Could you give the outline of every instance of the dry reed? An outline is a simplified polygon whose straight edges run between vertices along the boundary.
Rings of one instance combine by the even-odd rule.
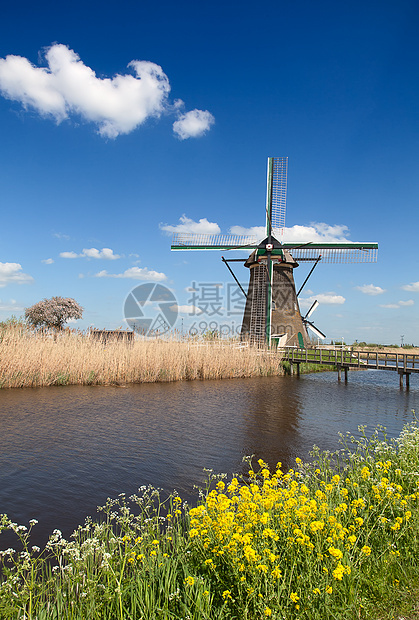
[[[194,341],[157,340],[137,339],[131,344],[120,342],[100,343],[85,334],[65,331],[54,338],[51,334],[37,333],[19,325],[2,330],[0,334],[0,388],[23,387],[33,387],[74,384],[89,385],[110,385],[130,383],[175,381],[184,380],[251,377],[283,374],[281,355],[251,347],[239,348],[238,343]]]

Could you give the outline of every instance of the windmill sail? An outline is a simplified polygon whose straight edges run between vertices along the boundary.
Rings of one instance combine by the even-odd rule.
[[[174,250],[218,250],[241,249],[252,249],[256,247],[259,240],[254,236],[228,234],[224,235],[188,233],[173,233],[171,249]]]
[[[267,234],[269,234],[268,226],[270,225],[272,234],[277,238],[281,238],[285,224],[286,205],[287,183],[288,157],[276,157],[268,159],[267,204]]]

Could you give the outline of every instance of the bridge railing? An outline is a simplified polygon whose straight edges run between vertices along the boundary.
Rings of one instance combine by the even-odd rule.
[[[309,363],[339,366],[366,368],[385,369],[397,371],[403,370],[413,372],[419,372],[419,355],[410,353],[392,353],[381,351],[353,351],[349,349],[334,349],[312,348],[302,349],[291,347],[284,347],[281,351],[283,355],[283,359],[292,363]]]

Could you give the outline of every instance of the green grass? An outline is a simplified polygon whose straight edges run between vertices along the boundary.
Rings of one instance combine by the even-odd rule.
[[[300,363],[300,374],[304,374],[320,372],[329,372],[337,369],[336,367],[331,365],[327,365],[311,363]],[[289,361],[285,361],[281,364],[283,364],[284,371],[286,375],[291,375],[291,365]]]
[[[163,502],[154,488],[141,488],[137,496],[109,499],[97,523],[89,519],[66,541],[57,530],[42,551],[31,546],[30,539],[35,520],[26,528],[13,523],[3,514],[0,529],[15,531],[20,549],[1,551],[0,618],[7,620],[77,620],[86,619],[129,620],[260,620],[267,618],[278,620],[369,620],[412,619],[418,617],[419,549],[419,429],[416,423],[406,426],[397,440],[387,440],[384,429],[378,429],[370,439],[341,436],[342,448],[332,455],[314,449],[312,462],[306,465],[297,458],[295,468],[283,473],[280,462],[271,469],[260,459],[256,468],[250,463],[245,478],[211,477],[196,506],[189,508],[176,493]]]

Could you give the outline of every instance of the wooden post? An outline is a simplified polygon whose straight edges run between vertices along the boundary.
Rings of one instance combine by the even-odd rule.
[[[405,375],[406,379],[406,390],[409,390],[410,384],[410,373],[406,373]]]
[[[344,368],[345,378],[345,383],[349,382],[348,381],[348,367],[346,367]]]
[[[300,375],[300,363],[297,363],[297,377],[301,376]]]
[[[400,389],[403,389],[403,373],[401,372],[399,372],[399,381],[400,379],[399,383]]]
[[[338,378],[338,382],[342,381],[341,380],[341,366],[339,365],[337,366]]]

